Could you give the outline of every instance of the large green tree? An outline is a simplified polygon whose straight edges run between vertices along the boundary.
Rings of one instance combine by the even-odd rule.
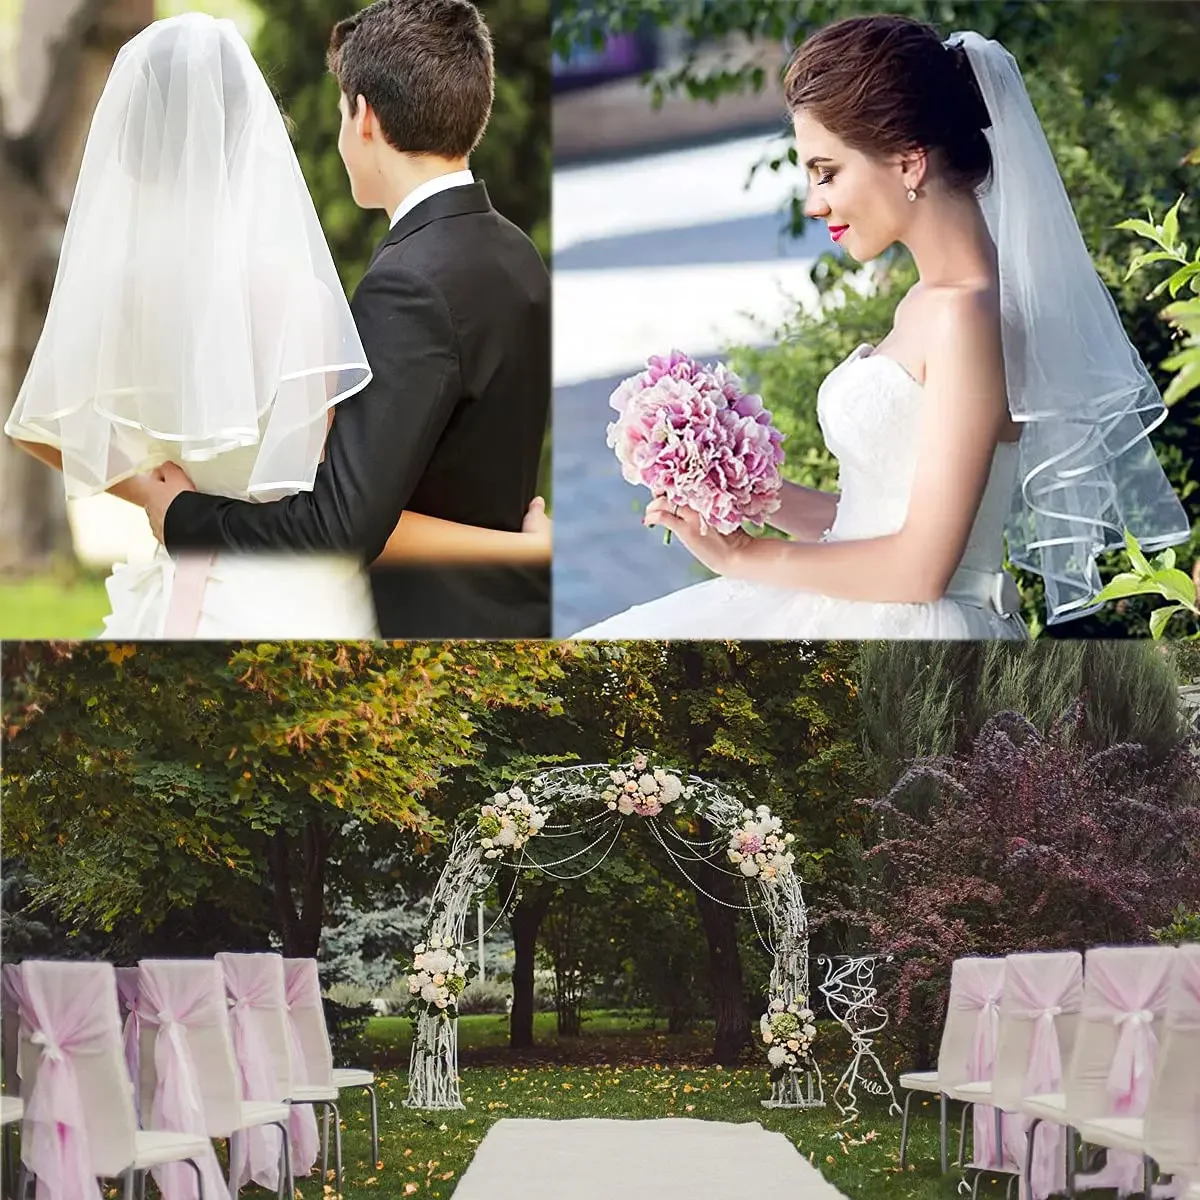
[[[442,820],[426,801],[447,773],[482,754],[476,719],[492,707],[555,708],[549,689],[570,649],[548,643],[465,643],[321,644],[6,647],[5,853],[21,859],[34,879],[33,898],[70,920],[110,928],[129,917],[150,928],[200,901],[241,911],[268,896],[272,906],[271,927],[288,953],[316,954],[332,863],[342,872],[368,866],[367,846],[408,840],[427,847],[442,832]]]

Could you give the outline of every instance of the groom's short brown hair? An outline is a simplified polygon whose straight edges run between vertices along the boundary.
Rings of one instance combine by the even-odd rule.
[[[481,139],[489,118],[494,94],[494,58],[491,37],[480,13],[469,0],[378,0],[333,29],[327,60],[352,108],[361,94],[375,111],[388,144],[402,152],[456,158],[470,154]]]

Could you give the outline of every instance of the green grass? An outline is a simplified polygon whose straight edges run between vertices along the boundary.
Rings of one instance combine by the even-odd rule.
[[[95,637],[101,633],[104,619],[110,610],[102,575],[73,574],[62,577],[47,575],[0,583],[0,639],[66,639]]]
[[[405,1108],[406,1072],[395,1068],[407,1063],[412,1028],[405,1017],[374,1018],[367,1027],[365,1057],[376,1065],[380,1102],[381,1165],[371,1164],[367,1105],[353,1093],[344,1094],[345,1200],[386,1196],[448,1199],[491,1125],[503,1117],[648,1119],[674,1117],[760,1124],[783,1133],[836,1186],[855,1200],[954,1200],[959,1176],[955,1170],[943,1178],[937,1166],[937,1105],[915,1102],[908,1169],[898,1167],[900,1122],[876,1098],[866,1096],[860,1120],[843,1127],[839,1110],[767,1110],[760,1103],[770,1093],[766,1072],[759,1065],[731,1070],[707,1065],[708,1033],[702,1028],[691,1034],[667,1035],[663,1024],[633,1013],[589,1013],[581,1039],[557,1039],[554,1014],[535,1015],[536,1050],[515,1055],[507,1049],[507,1017],[470,1016],[460,1019],[460,1067],[464,1111],[427,1113]],[[823,1028],[827,1098],[846,1060],[844,1043]],[[1003,1197],[1006,1177],[984,1182],[980,1195]],[[316,1178],[298,1183],[298,1194],[307,1200],[320,1197]]]

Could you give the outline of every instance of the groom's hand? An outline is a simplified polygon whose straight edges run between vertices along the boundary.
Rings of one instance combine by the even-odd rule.
[[[188,475],[177,465],[169,462],[142,477],[144,484],[143,504],[155,538],[164,545],[164,524],[166,512],[176,497],[182,493],[197,490]]]

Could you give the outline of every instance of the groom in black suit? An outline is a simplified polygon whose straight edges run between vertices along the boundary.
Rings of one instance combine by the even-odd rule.
[[[338,405],[313,490],[261,505],[192,492],[182,471],[169,471],[146,509],[168,550],[217,549],[256,552],[347,552],[375,561],[405,510],[470,525],[517,533],[535,490],[550,398],[549,277],[530,239],[493,209],[483,183],[473,179],[466,162],[487,125],[494,94],[491,38],[479,13],[468,0],[378,0],[333,31],[328,64],[340,83],[342,119],[339,147],[359,206],[387,209],[393,221],[350,305],[374,378],[363,391]],[[373,567],[371,575],[380,632],[383,637],[546,637],[550,633],[549,567],[507,566]]]

